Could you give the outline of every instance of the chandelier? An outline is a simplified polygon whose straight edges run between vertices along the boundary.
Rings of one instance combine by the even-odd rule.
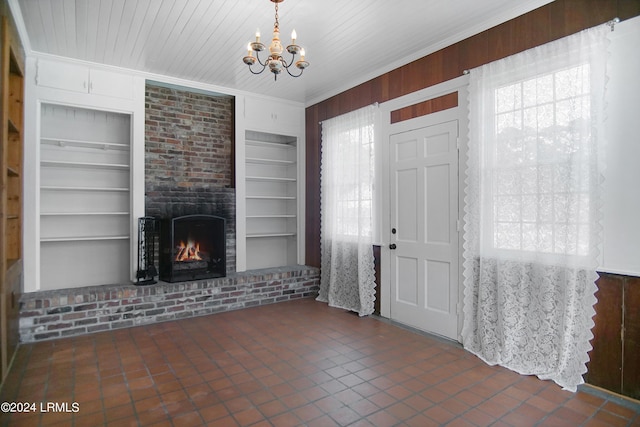
[[[305,68],[309,66],[309,62],[305,61],[305,50],[299,46],[295,44],[297,36],[294,28],[291,35],[292,39],[292,43],[285,48],[292,55],[289,63],[281,56],[283,49],[280,38],[278,15],[278,4],[285,0],[269,0],[275,4],[275,20],[272,39],[268,49],[270,53],[264,62],[259,58],[259,53],[265,50],[266,46],[260,42],[260,33],[258,29],[256,32],[256,40],[247,45],[248,54],[243,58],[243,62],[248,65],[250,71],[254,74],[260,74],[268,67],[270,71],[274,74],[274,80],[277,80],[277,76],[281,73],[284,68],[291,77],[299,77],[303,72]],[[256,70],[251,67],[257,62],[263,68]],[[293,74],[290,69],[293,69],[294,64],[299,71],[297,74]],[[295,58],[298,53],[300,54],[300,59],[296,61]],[[255,51],[255,57],[252,55]]]

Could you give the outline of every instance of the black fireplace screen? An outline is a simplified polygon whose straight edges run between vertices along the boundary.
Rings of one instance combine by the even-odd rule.
[[[171,282],[220,277],[226,276],[226,232],[225,219],[220,217],[208,215],[187,215],[163,221],[162,228],[160,267],[160,280]]]

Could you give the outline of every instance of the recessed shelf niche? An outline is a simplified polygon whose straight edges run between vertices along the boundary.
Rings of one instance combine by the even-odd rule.
[[[291,265],[297,265],[298,180],[297,145],[296,137],[252,131],[246,131],[245,145],[246,225],[246,258],[247,270]]]
[[[130,161],[131,117],[127,114],[42,103],[41,110],[40,160],[40,242],[41,290],[107,284],[128,283],[131,258],[130,243],[131,216],[130,211]]]

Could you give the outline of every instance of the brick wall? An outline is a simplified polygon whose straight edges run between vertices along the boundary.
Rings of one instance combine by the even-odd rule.
[[[154,285],[141,287],[132,285],[110,285],[28,293],[23,295],[20,306],[20,339],[23,343],[78,335],[203,315],[302,298],[316,297],[319,287],[319,270],[313,267],[295,266],[250,271],[242,273],[234,273],[224,278],[220,278],[171,284],[162,282]]]
[[[234,133],[234,101],[232,97],[198,93],[147,84],[146,89],[145,108],[146,112],[145,135],[145,197],[146,215],[161,218],[170,218],[183,215],[198,214],[210,214],[225,218],[227,230],[227,273],[235,272],[235,239],[235,194],[233,137]]]

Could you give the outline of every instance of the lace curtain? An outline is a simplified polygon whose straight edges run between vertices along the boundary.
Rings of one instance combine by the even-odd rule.
[[[490,364],[499,364],[522,374],[533,374],[542,379],[551,379],[566,389],[575,391],[586,371],[591,335],[597,260],[602,239],[601,167],[603,104],[606,70],[607,27],[603,25],[471,70],[469,95],[470,127],[467,166],[464,261],[464,324],[462,334],[464,347]]]
[[[322,122],[321,193],[321,267],[320,290],[317,300],[327,302],[331,306],[357,312],[361,316],[374,313],[375,287],[373,244],[374,225],[373,220],[374,146],[374,125],[377,107],[369,106],[350,113]]]

